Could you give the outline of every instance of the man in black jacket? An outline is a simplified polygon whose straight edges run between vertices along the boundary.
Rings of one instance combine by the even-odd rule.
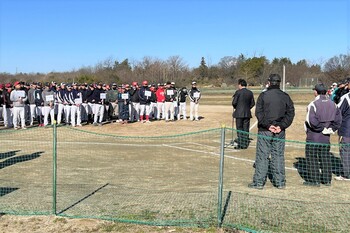
[[[256,151],[255,170],[252,183],[247,186],[250,188],[263,189],[268,172],[270,159],[270,163],[272,176],[272,184],[276,187],[281,189],[285,187],[285,163],[284,159],[285,139],[285,130],[291,125],[295,115],[295,111],[293,102],[288,94],[280,90],[281,77],[277,74],[271,74],[269,77],[269,86],[266,91],[262,92],[257,99],[255,114],[258,120],[258,135]]]
[[[236,141],[237,145],[236,144],[235,149],[246,149],[249,144],[249,136],[250,120],[251,117],[252,119],[251,110],[255,105],[254,97],[252,91],[247,89],[247,82],[243,79],[238,79],[238,89],[233,96],[232,105],[234,109],[233,116],[236,120],[237,137]]]

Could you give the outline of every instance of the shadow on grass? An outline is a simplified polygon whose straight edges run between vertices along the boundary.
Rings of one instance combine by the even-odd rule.
[[[309,172],[308,168],[309,166],[306,158],[304,157],[297,157],[297,162],[294,162],[293,165],[297,170],[301,178],[306,181],[313,181],[308,178],[308,172]],[[341,159],[335,156],[331,153],[329,155],[331,159],[331,167],[332,173],[336,175],[337,176],[341,175],[342,170],[342,166]]]
[[[0,163],[0,169],[2,169],[9,166],[19,163],[35,159],[41,156],[42,153],[44,153],[43,151],[39,152],[36,152],[31,154],[23,155],[15,157],[13,157],[17,151],[11,151],[15,153],[11,154],[13,153],[8,154],[11,155],[12,158],[6,159],[5,161],[1,162]],[[5,152],[4,154],[6,154]],[[10,157],[9,155],[8,157]]]
[[[5,187],[0,187],[0,197],[4,196],[10,193],[19,189],[20,188]]]
[[[92,192],[79,200],[66,208],[57,213],[57,215],[63,214],[65,212],[82,202],[92,196],[99,191],[109,185],[109,183],[107,183],[105,184]]]
[[[4,153],[0,153],[0,159],[4,159],[14,156],[16,153],[20,151],[21,150],[16,150],[7,152]]]

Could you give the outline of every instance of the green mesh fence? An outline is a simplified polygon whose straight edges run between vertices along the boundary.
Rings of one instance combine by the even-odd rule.
[[[224,189],[227,203],[223,219],[223,225],[252,229],[263,232],[348,232],[350,227],[350,214],[348,210],[350,206],[349,181],[344,180],[340,181],[334,179],[339,177],[342,173],[342,161],[339,154],[339,144],[332,144],[328,147],[323,144],[299,142],[285,140],[285,161],[286,183],[285,189],[278,189],[271,184],[273,180],[270,163],[266,183],[263,190],[248,188],[248,184],[252,182],[255,170],[253,166],[256,158],[256,148],[258,137],[263,137],[256,134],[247,134],[245,138],[249,141],[247,149],[238,149],[236,138],[245,132],[238,132],[227,129],[224,176]],[[317,173],[321,174],[322,169],[329,169],[332,174],[331,184],[323,184],[318,178],[323,177],[311,171],[314,158]],[[317,182],[321,183],[314,185],[305,185],[304,182]],[[293,130],[289,130],[286,135],[291,134]],[[265,137],[268,141],[274,139]]]
[[[14,214],[48,214],[52,213],[52,158],[52,142],[53,134],[52,129],[40,128],[41,129],[13,130],[0,130],[0,212]]]
[[[217,189],[218,185],[220,130],[216,129],[196,133],[165,137],[119,137],[108,135],[97,134],[69,128],[58,128],[57,153],[58,160],[57,181],[57,211],[59,215],[73,217],[90,217],[156,225],[204,226],[216,225],[217,207]]]
[[[53,128],[36,128],[25,130],[0,130],[0,212],[12,214],[53,214],[75,218],[94,218],[152,225],[167,225],[208,227],[220,225],[226,228],[237,228],[252,232],[347,232],[350,227],[349,196],[349,181],[333,179],[343,174],[342,163],[339,153],[339,146],[331,136],[333,144],[329,146],[328,165],[332,173],[331,185],[305,186],[304,182],[314,179],[314,174],[310,172],[310,162],[306,156],[324,150],[324,145],[285,140],[285,158],[286,186],[284,190],[273,187],[270,174],[262,190],[248,188],[248,184],[252,182],[254,171],[253,165],[255,160],[258,135],[239,133],[243,141],[236,141],[237,131],[230,129],[226,129],[223,170],[223,186],[222,204],[218,198],[220,154],[221,129],[214,129],[193,133],[161,137],[120,137],[112,135],[99,134],[68,127],[58,127],[56,151],[53,146]],[[234,147],[245,140],[247,149]],[[349,145],[342,145],[341,150],[347,150]],[[57,174],[56,180],[52,178],[56,167]],[[53,159],[57,151],[57,165]],[[218,203],[222,206],[218,214]],[[317,166],[322,161],[317,159]]]

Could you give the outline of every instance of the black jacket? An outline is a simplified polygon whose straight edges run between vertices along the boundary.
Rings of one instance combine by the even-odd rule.
[[[143,105],[150,104],[151,101],[151,92],[149,87],[142,86],[139,91],[139,96],[140,104]],[[149,93],[150,95],[146,95],[146,93]]]
[[[4,103],[4,101],[3,90],[0,90],[0,107],[2,107]]]
[[[95,88],[95,89],[92,94],[92,103],[98,104],[102,104],[104,103],[104,99],[101,99],[101,93],[105,93],[105,92],[102,88],[98,89],[100,88]]]
[[[130,94],[131,102],[135,103],[139,103],[140,102],[139,93],[139,89],[135,88],[131,88],[129,92]]]
[[[232,105],[235,110],[233,113],[233,117],[236,118],[252,118],[251,109],[255,106],[255,102],[254,97],[252,91],[249,90],[245,88],[236,91],[234,95],[233,96]]]
[[[260,94],[257,100],[255,114],[258,120],[258,127],[259,131],[267,131],[271,125],[278,126],[283,130],[287,129],[291,125],[295,115],[295,111],[293,102],[288,94],[280,90],[278,86],[271,86],[265,91]]]
[[[40,89],[36,89],[34,93],[35,103],[36,106],[42,106],[44,105],[44,101],[42,97],[42,90]]]

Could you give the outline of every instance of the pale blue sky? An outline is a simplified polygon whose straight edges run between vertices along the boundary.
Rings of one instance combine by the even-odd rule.
[[[216,65],[223,56],[237,56],[242,53],[249,57],[262,55],[271,60],[276,57],[289,57],[294,62],[305,59],[312,63],[321,63],[336,55],[348,53],[350,44],[349,0],[265,0],[143,0],[14,0],[0,0],[0,72],[34,72],[69,71],[85,66],[92,66],[110,57],[121,61],[127,58],[131,61],[141,61],[144,55],[165,60],[171,56],[180,56],[191,68],[199,66],[201,57],[205,57],[208,65]]]

